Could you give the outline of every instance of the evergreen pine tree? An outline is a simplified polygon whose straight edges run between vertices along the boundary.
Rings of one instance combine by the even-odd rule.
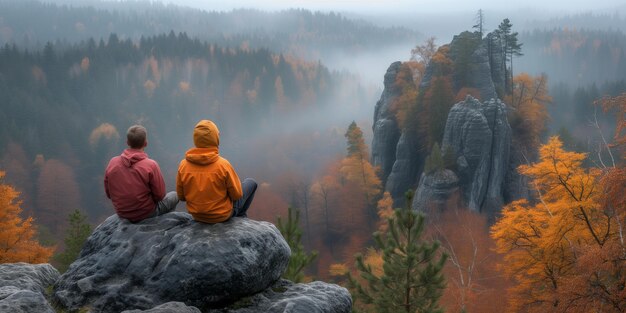
[[[425,163],[424,170],[427,174],[431,174],[440,170],[443,170],[445,167],[444,159],[439,145],[436,141],[431,150],[430,155],[426,157]]]
[[[302,244],[301,243],[302,232],[299,226],[300,215],[299,210],[291,207],[288,207],[288,217],[286,221],[283,221],[280,216],[277,219],[277,226],[283,236],[289,245],[291,250],[291,254],[287,270],[285,272],[282,277],[297,283],[303,281],[304,277],[303,271],[305,267],[312,263],[317,256],[317,252],[313,251],[309,254],[305,252]]]
[[[514,56],[521,56],[523,55],[521,51],[522,43],[519,42],[517,37],[519,33],[515,32],[512,32],[512,26],[513,26],[508,18],[505,18],[498,26],[497,34],[500,38],[500,41],[502,45],[502,50],[504,54],[503,62],[502,66],[504,69],[506,74],[505,77],[505,86],[509,95],[512,91],[513,69],[513,63],[512,61]],[[510,66],[508,70],[506,68],[506,62],[510,60]]]
[[[65,245],[65,251],[54,256],[54,260],[58,262],[57,269],[62,273],[66,271],[69,267],[77,258],[85,242],[92,232],[92,226],[86,221],[87,217],[78,210],[74,211],[68,215],[69,227],[64,241]]]
[[[456,170],[456,163],[457,159],[456,154],[453,148],[449,145],[445,145],[442,149],[443,167],[446,169]]]
[[[424,216],[412,210],[410,206],[413,194],[410,190],[407,194],[407,209],[396,209],[393,217],[388,218],[388,229],[385,233],[375,232],[374,236],[376,249],[382,251],[383,267],[383,273],[379,276],[375,275],[371,266],[365,264],[363,255],[357,255],[356,265],[362,279],[360,281],[350,275],[349,282],[355,300],[371,305],[374,312],[383,313],[405,312],[409,313],[442,312],[438,302],[446,285],[442,271],[448,255],[438,253],[439,243],[424,241],[421,237],[424,230]]]
[[[477,29],[480,34],[481,39],[482,39],[484,31],[484,13],[482,9],[479,9],[476,14],[475,19],[476,24],[472,26],[472,28]]]

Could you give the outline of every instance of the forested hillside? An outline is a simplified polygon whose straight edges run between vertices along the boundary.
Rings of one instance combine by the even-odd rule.
[[[98,303],[94,310],[117,312],[119,308],[149,308],[164,300],[149,285],[154,281],[173,289],[162,270],[186,287],[159,293],[186,303],[195,296],[201,310],[248,310],[248,294],[239,302],[200,303],[217,299],[187,289],[206,277],[184,280],[201,264],[214,264],[211,258],[185,250],[209,246],[209,254],[240,273],[276,272],[267,282],[283,277],[296,283],[322,279],[341,285],[344,313],[443,310],[465,312],[622,312],[626,310],[624,262],[626,107],[626,38],[623,27],[606,28],[623,20],[619,15],[562,16],[536,24],[537,29],[518,28],[524,22],[505,18],[495,28],[487,29],[488,10],[478,9],[473,24],[451,23],[456,13],[429,14],[427,33],[466,26],[453,37],[421,39],[418,31],[397,27],[380,27],[366,20],[345,18],[357,13],[315,12],[294,8],[271,12],[252,9],[206,11],[152,1],[61,0],[41,1],[0,0],[0,205],[0,262],[52,262],[57,269],[76,273],[75,295],[55,287],[40,298],[62,297],[67,310],[80,309],[74,298],[81,294]],[[160,164],[168,192],[173,190],[178,166],[193,143],[192,130],[199,120],[210,119],[220,128],[219,153],[232,164],[241,180],[251,177],[259,183],[246,219],[235,218],[222,225],[195,223],[182,201],[177,212],[134,224],[118,217],[103,189],[103,174],[109,160],[124,151],[128,126],[140,123],[148,129],[146,153]],[[239,271],[226,247],[240,249],[249,263],[269,265],[269,269]],[[273,296],[262,300],[268,308],[287,293],[280,283],[265,291]],[[280,252],[281,263],[259,262],[262,252]],[[88,248],[101,244],[103,254],[79,255],[86,239]],[[231,238],[230,231],[263,224],[263,228]],[[210,279],[238,276],[218,269]],[[98,289],[121,301],[112,307]],[[285,243],[273,248],[274,236]],[[139,305],[128,302],[124,297],[137,298]],[[263,244],[252,248],[251,237]],[[420,279],[426,288],[413,288]],[[603,20],[583,29],[584,23]],[[332,302],[316,296],[316,302]],[[152,242],[164,243],[153,250]],[[99,289],[82,288],[91,283]]]
[[[568,147],[583,151],[594,151],[598,149],[589,143],[594,141],[600,136],[595,124],[596,118],[605,135],[614,127],[614,120],[593,105],[593,101],[604,95],[617,96],[626,90],[626,35],[620,29],[580,29],[556,28],[549,30],[537,30],[520,34],[520,40],[524,43],[523,48],[524,56],[516,59],[518,71],[538,74],[543,73],[547,75],[549,82],[549,92],[553,99],[552,104],[547,107],[551,117],[548,127],[552,134],[561,134]],[[572,23],[578,20],[584,20],[594,17],[590,15],[577,18],[572,17]],[[561,22],[565,23],[570,19],[565,19]]]
[[[530,73],[544,72],[549,74],[551,81],[556,82],[566,82],[575,86],[586,85],[593,83],[600,84],[606,82],[626,79],[626,35],[620,30],[595,30],[558,28],[550,30],[538,30],[520,34],[520,41],[524,43],[524,57],[519,58],[519,68]]]
[[[256,170],[271,173],[267,167],[286,166],[306,154],[308,162],[299,168],[303,171],[310,171],[342,148],[326,144],[316,148],[313,142],[289,146],[280,144],[302,131],[310,133],[341,126],[342,111],[368,104],[368,92],[349,74],[332,73],[319,63],[306,63],[264,50],[225,48],[191,39],[186,34],[171,34],[144,38],[136,44],[129,40],[121,40],[114,34],[105,41],[90,40],[62,51],[50,43],[40,52],[27,52],[14,46],[6,46],[0,50],[0,95],[3,109],[0,115],[0,133],[2,166],[7,169],[7,179],[21,189],[26,209],[40,219],[39,223],[53,227],[61,226],[70,210],[82,208],[94,217],[110,215],[102,189],[102,174],[108,160],[122,150],[126,128],[135,123],[142,123],[150,130],[148,153],[160,162],[168,182],[173,182],[177,162],[191,145],[191,129],[200,118],[211,118],[221,127],[224,151],[233,151],[232,161],[240,165],[245,175],[246,164],[265,164]],[[254,153],[255,148],[272,145],[284,153],[274,156],[270,153]],[[297,119],[298,113],[317,118],[316,124],[307,126],[305,121]],[[329,143],[330,132],[310,137]],[[321,111],[328,112],[330,118],[318,119]],[[318,152],[311,158],[307,149],[314,149]],[[334,134],[341,141],[341,133]]]
[[[187,33],[190,37],[212,42],[221,46],[267,48],[277,52],[286,52],[316,60],[329,51],[341,51],[345,53],[363,52],[372,49],[376,50],[417,41],[418,33],[404,28],[381,28],[363,20],[348,19],[337,13],[326,13],[297,9],[274,12],[267,12],[250,9],[242,9],[226,12],[207,11],[147,1],[125,1],[121,3],[106,1],[86,1],[69,5],[60,5],[30,0],[24,1],[0,0],[0,44],[15,43],[28,49],[41,48],[49,41],[58,41],[70,44],[91,38],[107,38],[110,33],[115,33],[122,39],[138,40],[143,36],[152,36],[173,31]]]

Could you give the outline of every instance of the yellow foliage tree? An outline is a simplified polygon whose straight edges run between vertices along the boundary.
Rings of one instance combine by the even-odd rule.
[[[2,183],[1,182],[6,172],[0,171],[0,263],[13,263],[17,262],[38,263],[47,263],[55,248],[42,247],[33,237],[35,236],[35,229],[32,216],[24,220],[18,215],[21,213],[20,202],[16,200],[19,194],[12,186]]]
[[[393,217],[394,212],[393,203],[393,199],[389,192],[384,192],[383,197],[378,201],[377,206],[378,215],[380,220],[378,230],[381,232],[386,232],[388,224],[386,222],[389,218]]]
[[[365,202],[369,209],[370,215],[370,220],[376,217],[375,209],[377,201],[382,189],[381,182],[376,172],[376,168],[371,165],[361,129],[357,126],[355,122],[352,122],[349,127],[345,135],[348,142],[348,156],[342,160],[340,171],[345,180],[356,185],[363,194],[365,198]]]
[[[567,310],[565,302],[559,295],[567,286],[568,280],[576,274],[580,255],[594,247],[601,248],[614,237],[617,228],[615,216],[602,208],[600,199],[602,194],[599,182],[601,171],[595,168],[585,169],[582,164],[586,154],[564,151],[559,137],[553,137],[539,149],[540,161],[534,164],[519,167],[519,171],[530,178],[530,184],[534,187],[538,197],[537,204],[532,204],[525,200],[515,201],[504,208],[501,219],[492,227],[492,236],[496,242],[496,250],[505,255],[501,269],[518,284],[511,289],[511,301],[510,312],[561,312]]]
[[[116,128],[116,127],[109,123],[102,123],[97,127],[93,129],[89,137],[89,142],[92,148],[95,148],[101,139],[108,141],[116,140],[119,139],[119,133]]]

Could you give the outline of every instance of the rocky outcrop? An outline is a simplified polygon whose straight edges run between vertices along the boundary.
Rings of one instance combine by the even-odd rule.
[[[395,203],[403,203],[404,197],[404,193],[411,188],[415,182],[415,178],[417,177],[421,162],[418,162],[419,156],[414,148],[415,145],[410,141],[407,134],[403,132],[397,144],[395,161],[391,172],[387,180],[385,190],[390,192]]]
[[[504,201],[504,183],[509,169],[511,136],[511,129],[506,116],[506,106],[498,100],[492,100],[483,104],[469,95],[465,100],[454,105],[448,116],[443,140],[442,147],[451,147],[457,158],[457,165],[461,188],[468,206],[472,210],[492,215],[499,211]]]
[[[391,172],[396,159],[396,149],[400,134],[400,130],[395,115],[391,109],[391,105],[394,100],[401,95],[401,91],[396,88],[394,83],[402,65],[401,62],[394,62],[389,67],[384,77],[384,88],[380,100],[376,103],[374,115],[372,151],[372,165],[381,167],[381,173],[384,178],[384,183]]]
[[[504,94],[506,79],[505,60],[503,50],[503,46],[501,42],[500,37],[494,32],[492,32],[487,34],[483,41],[483,46],[486,48],[489,61],[489,65],[491,74],[491,79],[495,88],[496,94]]]
[[[12,286],[0,287],[0,312],[25,313],[37,312],[38,313],[52,313],[56,312],[51,307],[42,293],[27,290]]]
[[[409,138],[407,129],[400,129],[392,110],[392,102],[403,94],[396,88],[394,82],[399,79],[412,79],[400,74],[402,66],[401,62],[393,62],[385,74],[384,91],[376,105],[373,124],[372,159],[373,165],[380,166],[382,180],[385,186],[385,190],[390,192],[396,204],[401,206],[404,193],[410,188],[416,186],[423,164],[427,152],[423,148],[424,143],[419,143],[419,139]],[[481,38],[479,32],[464,32],[454,37],[449,45],[446,57],[450,60],[453,71],[451,75],[454,95],[464,88],[468,88],[477,92],[482,101],[489,103],[503,93],[506,74],[502,54],[502,48],[497,37],[489,33],[485,38]],[[468,151],[467,160],[459,160],[461,165],[468,164],[469,168],[460,167],[464,173],[456,173],[461,184],[478,189],[467,194],[474,196],[467,201],[475,201],[470,205],[478,210],[484,206],[484,200],[488,203],[486,207],[490,208],[497,205],[498,201],[492,202],[493,199],[502,199],[494,195],[502,190],[489,189],[490,184],[482,182],[471,184],[467,181],[473,178],[474,173],[479,166],[473,163],[478,159],[482,159],[480,155],[471,155],[471,153],[483,153],[478,151]],[[425,71],[419,87],[420,94],[425,94],[434,78],[442,73],[441,65],[431,62]],[[480,124],[469,124],[482,129],[472,128],[473,132],[481,133],[489,137],[493,130],[489,125],[495,125],[493,119],[490,115],[495,112],[480,113],[481,117],[490,121]],[[493,138],[496,146],[509,138]],[[487,171],[490,160],[482,166],[487,166],[480,171]],[[462,137],[461,133],[454,134],[450,133],[449,136]],[[496,136],[502,134],[495,129]],[[462,127],[454,130],[463,131]],[[412,125],[413,129],[420,126]],[[499,158],[493,162],[500,162]],[[497,170],[496,175],[501,174]],[[483,179],[491,175],[487,174]],[[488,179],[500,179],[496,177]],[[414,201],[418,201],[417,196]],[[488,193],[489,197],[484,196]]]
[[[426,212],[432,211],[429,209],[443,210],[448,205],[450,200],[453,200],[453,196],[459,192],[459,179],[455,173],[448,169],[442,169],[429,174],[423,172],[413,199],[412,208],[419,211]]]
[[[110,217],[100,225],[88,239],[79,257],[54,286],[53,298],[63,307],[72,311],[88,305],[94,312],[119,312],[130,309],[149,309],[164,303],[176,301],[200,308],[218,307],[265,290],[280,278],[288,264],[290,249],[278,230],[270,223],[235,217],[226,223],[206,224],[195,222],[188,213],[175,212],[133,224],[114,215]]]
[[[281,279],[264,291],[251,296],[242,298],[226,307],[218,309],[208,309],[205,313],[282,313],[286,312],[293,313],[350,313],[352,308],[351,296],[347,289],[339,286],[318,281],[305,284],[298,284]],[[130,310],[121,312],[124,313],[200,313],[199,308],[188,306],[180,302],[169,302],[147,310]]]
[[[164,304],[163,304],[150,309],[144,310],[129,310],[123,311],[120,313],[202,313],[197,307],[188,306],[181,302],[169,302]]]
[[[0,264],[0,312],[6,312],[25,313],[32,312],[53,313],[54,311],[44,296],[46,289],[56,281],[60,275],[58,271],[48,264],[39,264],[13,263],[11,264]]]
[[[449,50],[448,57],[455,67],[453,75],[453,85],[455,95],[461,88],[470,88],[478,90],[483,101],[488,101],[491,99],[497,99],[499,94],[503,94],[506,74],[504,68],[502,49],[499,39],[493,33],[489,33],[485,38],[481,39],[479,32],[464,32],[455,36],[449,45]],[[429,87],[432,80],[436,74],[437,66],[428,66],[420,85],[420,90],[425,90]]]
[[[317,281],[306,284],[295,284],[286,280],[281,280],[270,288],[263,292],[248,298],[245,298],[222,310],[213,310],[208,313],[281,313],[285,312],[294,313],[347,313],[351,312],[352,306],[352,302],[350,294],[347,289],[335,285]]]
[[[225,223],[209,224],[195,222],[188,213],[173,212],[134,224],[114,214],[97,227],[85,243],[78,258],[62,276],[49,264],[30,264],[24,263],[0,264],[0,312],[32,313],[55,313],[51,303],[62,312],[88,311],[93,313],[108,312],[139,313],[197,313],[201,312],[244,313],[280,312],[303,313],[350,313],[352,308],[351,294],[343,287],[318,281],[306,284],[296,284],[280,278],[289,263],[290,251],[288,244],[273,224],[243,218],[233,218]]]

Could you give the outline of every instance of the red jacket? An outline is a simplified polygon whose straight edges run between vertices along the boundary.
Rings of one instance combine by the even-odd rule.
[[[106,194],[112,201],[118,216],[134,221],[138,221],[146,218],[155,211],[157,202],[163,199],[165,195],[165,184],[158,164],[153,160],[148,158],[147,154],[141,150],[127,149],[119,156],[113,157],[110,161],[105,172],[104,183]]]

